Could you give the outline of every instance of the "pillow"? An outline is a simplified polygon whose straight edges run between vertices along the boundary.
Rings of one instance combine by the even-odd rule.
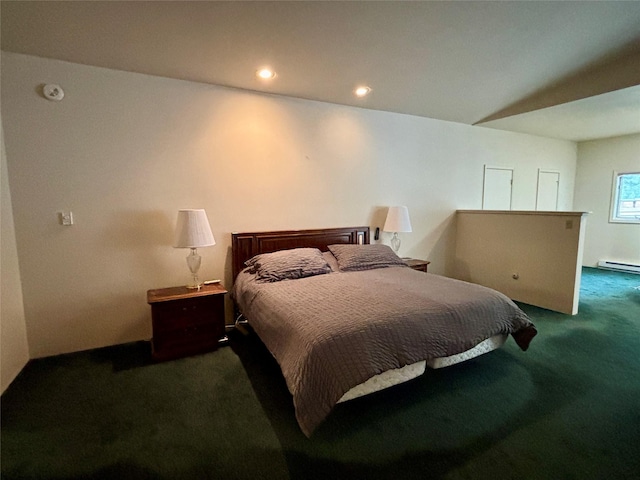
[[[401,258],[397,256],[389,246],[381,244],[368,245],[346,244],[336,244],[328,247],[331,252],[336,258],[341,271],[352,271],[365,270],[397,266],[408,266]]]
[[[332,272],[331,268],[324,259],[320,250],[313,248],[296,248],[298,249],[283,250],[265,254],[260,254],[253,257],[244,264],[251,267],[257,276],[258,281],[267,282],[273,282],[290,279],[302,278]]]
[[[327,252],[321,252],[323,257],[330,267],[334,272],[339,272],[339,268],[338,263],[335,257],[330,251],[325,251]]]

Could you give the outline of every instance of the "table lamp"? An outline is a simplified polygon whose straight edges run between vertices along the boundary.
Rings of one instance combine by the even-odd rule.
[[[392,206],[394,207],[389,207],[385,223],[383,229],[386,232],[393,232],[393,236],[391,240],[391,246],[395,253],[398,254],[401,242],[397,232],[412,232],[412,229],[409,216],[408,209],[406,206]]]
[[[177,248],[190,248],[191,252],[186,258],[188,266],[192,275],[192,281],[185,286],[190,289],[199,289],[202,285],[198,278],[197,274],[201,264],[201,257],[197,252],[197,248],[215,245],[215,241],[204,209],[180,209],[178,214],[175,233],[175,237],[173,246]]]

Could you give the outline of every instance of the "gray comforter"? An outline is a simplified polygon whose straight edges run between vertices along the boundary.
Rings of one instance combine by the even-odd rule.
[[[258,283],[252,274],[244,272],[238,276],[232,294],[240,310],[249,320],[253,328],[278,362],[293,398],[297,420],[304,434],[309,436],[326,417],[345,392],[379,373],[420,361],[462,353],[495,334],[511,334],[522,349],[526,350],[536,331],[529,319],[509,298],[492,289],[436,275],[417,272],[405,266],[356,272],[334,273],[272,283]]]

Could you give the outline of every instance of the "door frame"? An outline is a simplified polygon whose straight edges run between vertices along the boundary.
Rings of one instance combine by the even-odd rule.
[[[487,172],[487,170],[502,170],[511,172],[511,179],[509,195],[509,206],[508,210],[512,210],[513,192],[513,185],[514,169],[513,167],[493,166],[485,164],[484,166],[483,179],[482,205],[483,211],[485,208],[485,201]]]
[[[559,189],[561,172],[557,170],[538,168],[537,184],[536,191],[536,211],[540,211],[538,209],[540,189],[540,181],[541,173],[552,173],[557,174],[557,178],[556,195],[555,208],[554,212],[558,210],[559,194]]]

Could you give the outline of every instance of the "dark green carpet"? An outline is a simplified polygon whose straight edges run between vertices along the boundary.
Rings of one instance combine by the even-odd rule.
[[[148,345],[143,342],[32,361],[2,396],[1,470],[3,479],[25,478],[76,479],[120,478],[151,479],[263,478],[320,479],[432,478],[453,479],[640,479],[640,288],[640,276],[585,268],[579,315],[573,317],[522,304],[540,331],[528,352],[521,352],[511,339],[502,349],[457,366],[427,373],[418,380],[338,406],[310,440],[303,436],[295,421],[292,404],[278,367],[255,336],[233,335],[231,346],[209,354],[158,364],[148,362]]]

